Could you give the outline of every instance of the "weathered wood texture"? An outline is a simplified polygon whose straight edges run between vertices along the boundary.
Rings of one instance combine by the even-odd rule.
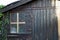
[[[29,35],[28,34],[22,34],[22,37],[20,33],[20,36],[18,36],[16,37],[14,36],[14,38],[12,36],[9,37],[8,35],[8,40],[58,40],[58,38],[57,38],[57,19],[56,19],[56,16],[55,16],[56,14],[55,14],[55,6],[52,6],[52,1],[48,1],[46,0],[46,1],[44,1],[42,0],[42,1],[38,0],[16,8],[17,8],[10,10],[10,13],[16,13],[16,12],[19,12],[20,14],[24,14],[22,16],[27,15],[31,17],[24,16],[27,17],[27,19],[29,19],[29,18],[32,17],[32,19],[29,20],[32,20],[31,25],[30,27],[32,27],[32,32],[31,35],[30,34]],[[29,24],[28,20],[26,20],[28,23],[26,26],[28,26]],[[28,39],[28,36],[29,36],[29,39]],[[25,39],[23,39],[24,37]],[[29,14],[31,14],[29,15]],[[22,12],[22,13],[21,12]],[[28,36],[27,35],[28,35]],[[12,37],[12,38],[11,37]],[[18,37],[18,38],[17,37]],[[27,37],[27,38],[26,38]],[[17,38],[17,39],[16,38]],[[20,39],[21,38],[21,39]]]

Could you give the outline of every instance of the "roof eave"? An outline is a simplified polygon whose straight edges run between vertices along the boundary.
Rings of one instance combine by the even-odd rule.
[[[21,1],[17,2],[19,3],[8,5],[10,6],[7,6],[4,8],[0,10],[0,12],[6,12],[12,9],[22,5],[32,1],[33,0],[25,0]]]

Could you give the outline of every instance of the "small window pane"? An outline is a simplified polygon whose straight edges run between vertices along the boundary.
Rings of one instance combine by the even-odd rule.
[[[15,13],[11,13],[10,16],[11,22],[16,22],[17,20],[17,14]]]
[[[23,22],[25,20],[25,16],[24,13],[20,13],[19,16],[19,22]]]
[[[19,25],[19,32],[23,33],[24,31],[25,33],[25,27],[24,26],[26,25]]]
[[[13,24],[11,26],[10,32],[13,33],[17,33],[17,25]]]
[[[27,12],[25,11],[20,13],[19,14],[19,22],[25,22],[25,24],[19,24],[19,32],[22,33],[31,33],[32,31],[32,19],[31,21],[32,17],[30,16],[32,16],[28,10]]]
[[[31,33],[32,31],[31,27],[23,24],[21,25],[20,23],[19,28],[19,32],[22,33]]]

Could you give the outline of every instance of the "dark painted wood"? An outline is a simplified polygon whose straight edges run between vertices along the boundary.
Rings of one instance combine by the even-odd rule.
[[[46,0],[40,1],[42,0],[36,0],[38,1],[34,1],[30,3],[26,4],[22,6],[20,6],[14,9],[10,10],[10,13],[18,13],[16,12],[20,13],[20,16],[22,17],[19,17],[28,23],[25,25],[25,27],[30,25],[28,24],[31,23],[30,27],[32,28],[31,35],[30,33],[26,34],[10,34],[12,33],[8,34],[8,40],[22,40],[20,39],[25,40],[58,40],[58,36],[57,38],[58,35],[57,26],[58,28],[57,23],[56,12],[55,14],[56,10],[55,12],[55,6],[53,6],[51,5],[52,1],[50,0]],[[14,36],[11,35],[16,35]],[[9,37],[9,35],[10,35],[10,36]]]

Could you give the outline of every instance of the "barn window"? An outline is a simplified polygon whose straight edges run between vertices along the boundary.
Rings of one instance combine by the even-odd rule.
[[[25,27],[23,27],[26,22],[25,21],[21,21],[20,23],[19,18],[19,13],[11,13],[10,16],[10,25],[11,23],[10,28],[10,33],[16,33],[23,32],[24,28]]]

